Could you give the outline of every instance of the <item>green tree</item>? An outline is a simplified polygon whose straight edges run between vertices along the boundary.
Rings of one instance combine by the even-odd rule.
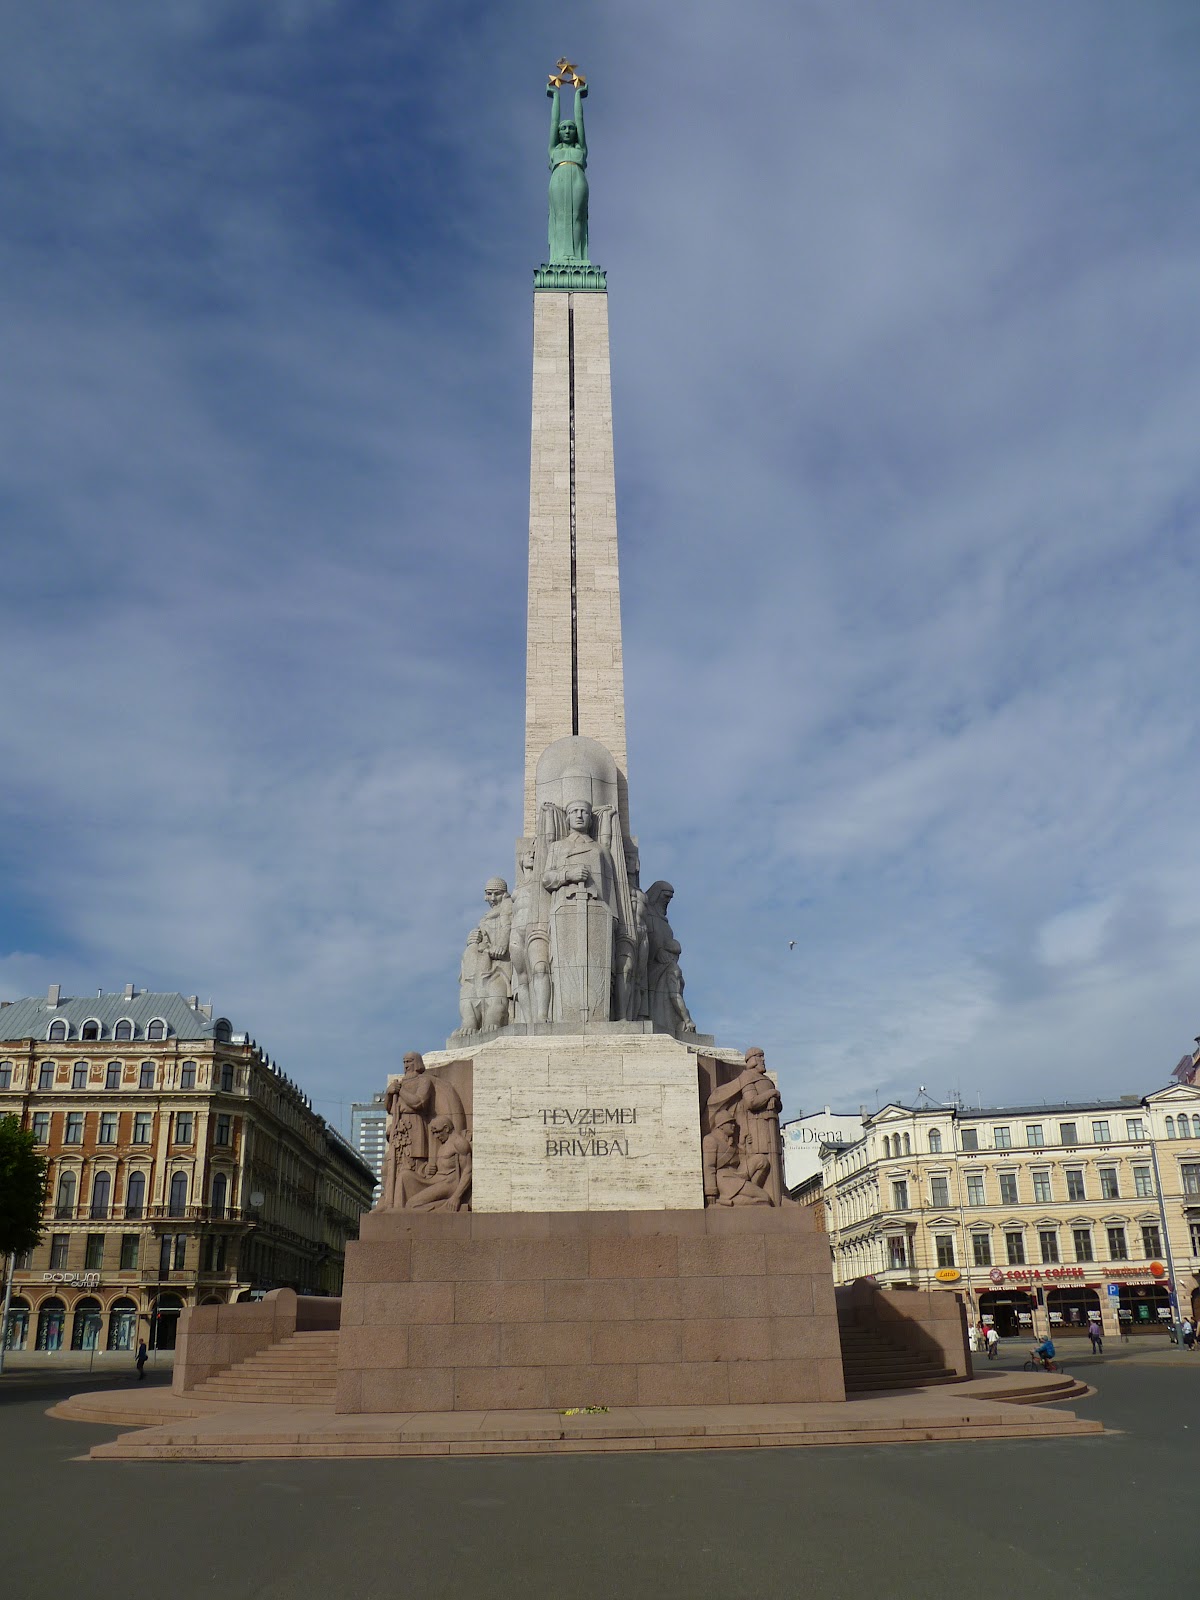
[[[39,1243],[42,1235],[42,1219],[47,1187],[47,1160],[37,1152],[32,1133],[21,1129],[15,1116],[0,1117],[0,1256],[16,1254],[31,1249]]]

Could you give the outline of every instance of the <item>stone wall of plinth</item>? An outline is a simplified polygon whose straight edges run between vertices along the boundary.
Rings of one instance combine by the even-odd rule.
[[[339,1413],[827,1401],[845,1398],[828,1241],[814,1226],[811,1209],[789,1204],[683,1211],[514,1214],[375,1212],[363,1219],[361,1239],[347,1245],[336,1404]]]

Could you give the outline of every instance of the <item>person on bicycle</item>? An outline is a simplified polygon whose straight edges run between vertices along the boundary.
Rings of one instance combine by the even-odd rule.
[[[1032,1353],[1033,1359],[1041,1362],[1044,1369],[1049,1370],[1049,1363],[1055,1358],[1055,1347],[1048,1334]]]

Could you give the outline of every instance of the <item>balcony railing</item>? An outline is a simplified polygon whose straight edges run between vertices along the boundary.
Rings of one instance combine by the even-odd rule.
[[[167,1204],[145,1205],[131,1209],[120,1205],[112,1205],[102,1210],[95,1208],[89,1203],[73,1206],[54,1205],[49,1209],[54,1221],[136,1221],[140,1222],[165,1220],[223,1222],[237,1223],[258,1220],[259,1212],[245,1208],[227,1206],[220,1208],[197,1205],[174,1206]]]

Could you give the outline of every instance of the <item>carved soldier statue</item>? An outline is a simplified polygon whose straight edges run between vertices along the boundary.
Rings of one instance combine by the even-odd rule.
[[[740,1145],[737,1114],[729,1104],[715,1110],[711,1119],[711,1130],[702,1140],[702,1160],[705,1203],[724,1205],[771,1204],[770,1197],[752,1176]]]
[[[736,1079],[719,1087],[708,1097],[707,1110],[711,1127],[728,1112],[737,1123],[737,1140],[742,1165],[750,1181],[763,1191],[770,1204],[779,1205],[782,1200],[782,1153],[779,1120],[782,1103],[778,1089],[766,1072],[764,1051],[756,1047],[745,1052],[746,1068]]]
[[[422,1056],[415,1051],[404,1055],[404,1076],[389,1085],[385,1101],[388,1117],[385,1161],[379,1209],[406,1206],[405,1174],[420,1170],[437,1154],[431,1148],[430,1133],[434,1119],[446,1119],[455,1133],[466,1133],[466,1115],[461,1099],[452,1085],[427,1073]]]
[[[532,842],[519,841],[517,858],[517,886],[514,893],[510,940],[513,977],[515,1021],[542,1023],[549,1021],[551,998],[550,956],[546,893],[535,876],[536,848]]]
[[[461,1035],[498,1029],[509,1021],[513,988],[513,974],[510,946],[513,906],[505,879],[495,877],[488,880],[484,890],[489,910],[469,935],[460,966],[460,1001]]]
[[[471,1137],[464,1131],[457,1131],[450,1116],[437,1116],[428,1124],[434,1143],[434,1158],[422,1166],[412,1166],[401,1170],[401,1206],[413,1210],[469,1210],[468,1198],[472,1174]]]
[[[681,950],[667,918],[667,911],[674,894],[673,885],[661,880],[651,886],[645,895],[649,950],[649,1008],[651,1020],[667,1031],[678,1034],[696,1032],[695,1024],[683,998],[684,982],[678,960]]]

